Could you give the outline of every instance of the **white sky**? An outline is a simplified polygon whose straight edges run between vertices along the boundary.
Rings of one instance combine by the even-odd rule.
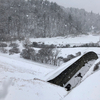
[[[91,12],[89,11],[93,11],[95,13],[99,13],[100,15],[100,0],[50,0],[48,1],[56,2],[58,4],[67,8],[68,7],[81,8],[86,9],[84,10]]]

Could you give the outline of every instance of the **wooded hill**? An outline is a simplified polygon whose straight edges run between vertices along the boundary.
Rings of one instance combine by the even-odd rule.
[[[13,38],[17,37],[18,38],[27,36],[32,37],[46,37],[65,36],[72,35],[76,36],[80,34],[85,34],[88,32],[93,31],[91,32],[96,32],[100,31],[100,16],[99,14],[95,14],[92,12],[89,13],[82,9],[70,8],[64,8],[56,4],[57,3],[50,2],[46,0],[0,0],[0,35],[1,35],[0,39],[2,39],[4,40],[12,37]]]

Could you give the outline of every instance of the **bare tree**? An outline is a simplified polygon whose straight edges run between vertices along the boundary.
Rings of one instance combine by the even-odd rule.
[[[60,52],[60,49],[59,51],[56,47],[53,51],[53,59],[54,65],[58,66],[57,65],[57,59]]]

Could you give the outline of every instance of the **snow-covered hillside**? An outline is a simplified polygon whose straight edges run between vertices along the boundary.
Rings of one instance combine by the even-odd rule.
[[[42,100],[40,99],[47,100],[100,100],[100,92],[99,94],[100,88],[100,83],[99,81],[100,71],[93,72],[93,71],[95,64],[99,62],[100,60],[100,59],[98,59],[86,74],[79,85],[69,92],[67,92],[65,88],[51,84],[47,82],[43,81],[44,80],[48,79],[48,75],[49,75],[54,72],[57,68],[61,70],[63,69],[60,67],[66,68],[63,66],[67,64],[65,63],[63,64],[58,68],[58,66],[54,66],[46,64],[43,64],[31,61],[32,60],[26,60],[22,58],[21,59],[19,54],[10,55],[8,54],[4,54],[0,53],[0,100]],[[83,38],[81,37],[73,38],[65,38],[65,39],[60,37],[55,39],[56,38],[48,40],[50,39],[30,39],[32,43],[32,41],[44,42],[47,44],[59,44],[76,43],[74,44],[87,43],[93,42],[95,43],[99,41],[99,36],[83,36]],[[98,47],[94,48],[96,47],[89,48],[86,47],[82,48],[58,48],[60,49],[60,53],[59,56],[66,57],[70,54],[76,55],[74,54],[80,51],[82,55],[83,54],[89,51],[93,51],[96,52],[100,57],[100,48]],[[73,63],[75,59],[79,59],[77,58],[73,59],[72,59],[71,63]],[[19,48],[22,49],[23,49],[22,45],[20,44]],[[35,49],[39,50],[36,48],[35,48]]]
[[[86,76],[83,79],[82,83],[74,89],[69,93],[63,88],[46,82],[42,81],[41,80],[44,80],[47,74],[50,73],[56,69],[58,67],[53,66],[49,66],[25,60],[21,58],[17,55],[10,56],[6,54],[0,54],[0,100],[19,100],[17,99],[24,100],[41,100],[41,98],[44,100],[73,100],[76,98],[77,100],[88,100],[90,98],[89,100],[94,100],[91,96],[92,94],[97,92],[96,97],[98,99],[95,99],[96,100],[99,100],[99,93],[98,91],[100,90],[99,83],[99,77],[100,71],[97,72],[92,75],[93,71],[94,64],[88,72]],[[33,78],[37,78],[42,79],[40,80],[36,80]],[[100,59],[99,58],[95,64],[100,61]],[[81,97],[85,94],[84,99]],[[93,96],[93,98],[94,98],[95,98],[94,95]],[[91,85],[89,84],[92,83]],[[86,78],[87,77],[89,78]]]
[[[100,100],[100,71],[98,71],[96,72],[88,77],[89,78],[84,79],[86,80],[84,81],[70,92],[63,100]]]
[[[0,100],[32,100],[41,100],[42,97],[43,99],[44,100],[51,100],[53,97],[56,100],[58,100],[64,97],[64,96],[67,93],[65,89],[58,86],[52,85],[45,82],[43,82],[38,80],[34,80],[34,78],[36,78],[43,79],[46,74],[49,73],[57,67],[53,66],[55,67],[40,64],[29,61],[27,61],[17,57],[18,55],[11,56],[0,54]]]
[[[71,91],[69,91],[71,92],[67,94],[63,100],[100,100],[100,91],[99,93],[100,89],[100,77],[99,79],[100,74],[100,70],[98,70],[94,72],[93,70],[95,66],[99,61],[100,63],[100,57],[91,67],[89,70],[82,79],[80,84]],[[99,67],[98,69],[100,69],[100,64]]]

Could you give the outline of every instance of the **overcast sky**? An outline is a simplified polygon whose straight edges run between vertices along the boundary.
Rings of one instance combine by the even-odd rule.
[[[54,2],[55,2],[60,5],[66,7],[66,8],[69,7],[82,8],[89,12],[92,11],[95,13],[99,13],[100,15],[100,0],[48,0]]]

